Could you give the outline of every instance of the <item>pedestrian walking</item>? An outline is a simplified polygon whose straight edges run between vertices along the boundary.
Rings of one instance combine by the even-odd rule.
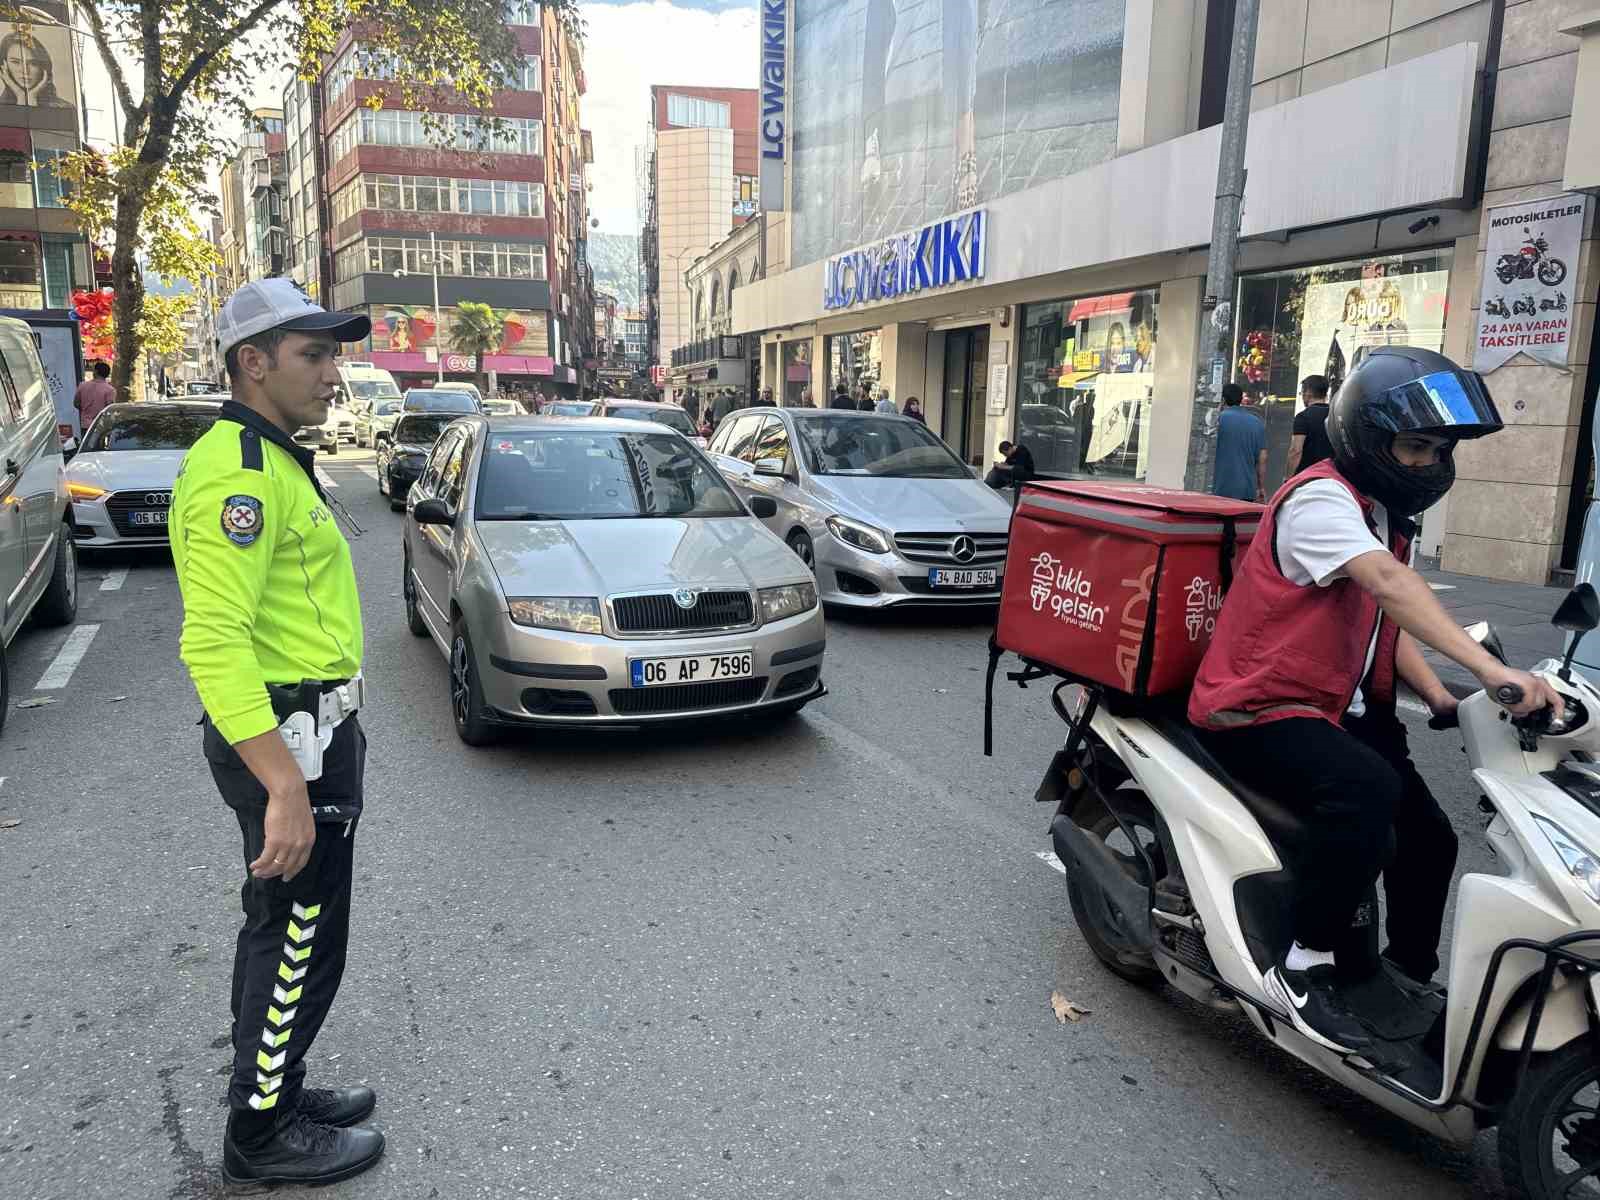
[[[323,423],[340,381],[336,363],[340,344],[368,336],[369,317],[322,310],[284,277],[246,283],[222,307],[215,322],[234,397],[185,457],[171,501],[171,544],[184,610],[179,652],[203,704],[203,749],[218,790],[238,821],[247,870],[241,892],[244,921],[237,939],[232,982],[233,1058],[221,1168],[229,1182],[323,1183],[368,1169],[384,1152],[383,1134],[355,1126],[372,1114],[377,1098],[367,1087],[304,1087],[305,1058],[336,996],[345,963],[355,837],[362,811],[366,741],[355,712],[362,705],[362,622],[350,550],[314,471],[314,453],[291,440],[295,430]]]
[[[80,431],[85,432],[103,409],[116,401],[116,389],[108,382],[111,372],[110,365],[103,361],[95,361],[93,368],[93,378],[80,383],[75,392],[73,403],[80,415]]]
[[[1265,501],[1265,481],[1266,455],[1264,422],[1254,414],[1241,408],[1244,393],[1237,383],[1227,383],[1222,388],[1223,408],[1219,418],[1216,447],[1216,466],[1213,493],[1241,500]]]
[[[894,415],[897,411],[892,401],[890,390],[886,388],[881,388],[875,407],[875,412]]]
[[[869,386],[865,384],[859,384],[856,391],[856,407],[858,411],[871,412],[876,409],[876,402],[873,397]]]
[[[918,398],[913,396],[907,398],[902,410],[903,415],[920,423],[927,424]]]
[[[830,404],[831,409],[852,410],[856,408],[856,404],[850,395],[848,385],[841,381],[836,385],[835,394]]]
[[[1332,447],[1326,432],[1326,423],[1329,410],[1328,398],[1329,386],[1327,378],[1321,375],[1309,375],[1302,380],[1301,399],[1304,406],[1294,419],[1286,467],[1285,478],[1289,478],[1308,468],[1332,457]]]
[[[807,386],[802,388],[800,395],[799,407],[806,408],[815,408],[815,403],[813,393],[811,387]]]

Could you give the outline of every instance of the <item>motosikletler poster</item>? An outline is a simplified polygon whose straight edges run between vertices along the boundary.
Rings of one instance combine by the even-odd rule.
[[[1480,372],[1492,371],[1519,353],[1553,366],[1566,367],[1576,320],[1577,298],[1574,286],[1589,197],[1571,193],[1489,209],[1473,365]]]

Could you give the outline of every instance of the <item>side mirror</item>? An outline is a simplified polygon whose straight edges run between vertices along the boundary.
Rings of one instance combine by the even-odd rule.
[[[1577,585],[1566,597],[1558,608],[1552,620],[1553,626],[1569,632],[1585,633],[1600,627],[1600,596],[1592,585],[1586,582]]]
[[[454,526],[455,516],[440,498],[429,498],[420,501],[415,505],[412,514],[415,521],[420,525],[433,525]]]
[[[786,460],[778,457],[756,459],[754,466],[754,475],[782,477],[786,474]]]
[[[1488,622],[1478,622],[1464,627],[1464,632],[1473,640],[1478,643],[1495,659],[1505,665],[1509,665],[1502,644],[1496,631]]]
[[[764,496],[757,496],[750,499],[749,506],[753,515],[759,519],[764,520],[770,519],[776,516],[778,509],[776,501],[770,497]]]

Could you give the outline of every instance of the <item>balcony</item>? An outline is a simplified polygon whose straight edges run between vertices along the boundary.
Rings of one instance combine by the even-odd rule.
[[[671,365],[675,368],[683,368],[729,360],[741,362],[745,359],[744,340],[741,335],[723,335],[704,339],[676,348],[672,354]]]

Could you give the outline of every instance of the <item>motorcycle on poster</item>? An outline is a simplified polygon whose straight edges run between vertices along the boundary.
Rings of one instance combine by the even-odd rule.
[[[1485,264],[1482,274],[1473,368],[1481,372],[1494,370],[1519,353],[1551,365],[1565,368],[1576,315],[1575,276],[1589,198],[1575,193],[1491,208],[1488,213]]]

